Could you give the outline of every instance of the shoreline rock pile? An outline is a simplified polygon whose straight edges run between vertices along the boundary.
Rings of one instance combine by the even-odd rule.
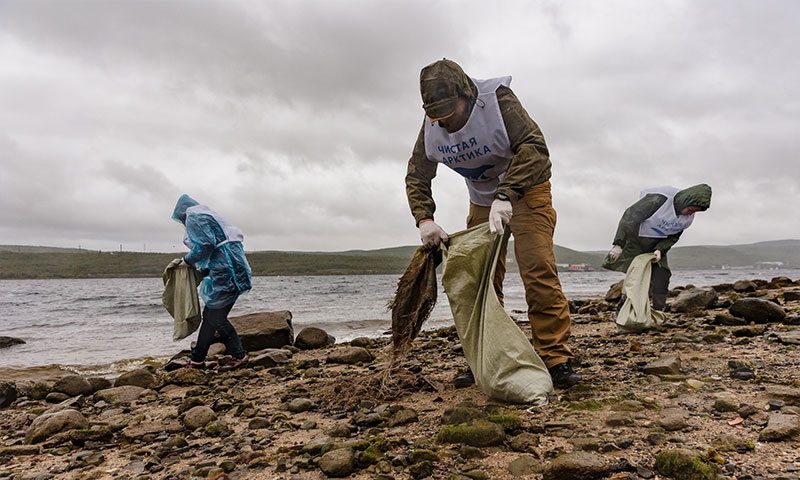
[[[574,362],[588,381],[565,391],[557,391],[548,406],[533,408],[488,400],[476,387],[454,389],[452,379],[467,366],[454,327],[419,334],[406,358],[392,366],[389,338],[360,338],[341,346],[322,329],[303,329],[295,339],[290,312],[272,312],[235,320],[247,336],[252,368],[225,373],[180,368],[188,353],[183,351],[164,365],[129,371],[112,380],[68,374],[54,382],[0,382],[0,479],[326,479],[604,479],[800,479],[800,373],[797,348],[800,343],[800,282],[783,277],[718,285],[710,288],[678,287],[671,292],[671,312],[664,328],[641,334],[619,334],[613,324],[614,291],[604,299],[572,301]],[[215,343],[211,361],[225,361],[224,346]],[[513,312],[522,329],[527,329],[524,313]]]

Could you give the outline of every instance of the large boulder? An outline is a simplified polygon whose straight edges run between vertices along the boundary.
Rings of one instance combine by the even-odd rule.
[[[10,406],[17,398],[17,389],[15,383],[11,382],[0,382],[0,408],[4,408]]]
[[[330,353],[326,359],[327,363],[350,364],[354,364],[364,362],[370,362],[373,358],[371,353],[366,349],[362,347],[342,347],[344,348],[339,348]]]
[[[670,305],[670,310],[674,312],[680,312],[684,313],[713,307],[716,303],[718,298],[717,292],[711,288],[691,288],[683,291],[674,299]]]
[[[335,343],[335,338],[327,333],[325,330],[315,327],[305,327],[300,331],[295,339],[295,346],[299,348],[307,350],[312,349],[321,348]]]
[[[154,388],[158,383],[157,378],[148,370],[143,368],[141,369],[137,369],[123,374],[116,379],[114,385],[116,387],[128,385],[131,385],[149,389]]]
[[[70,396],[89,395],[93,393],[93,386],[86,378],[78,375],[68,375],[57,380],[53,386],[53,391],[63,393]]]
[[[609,475],[611,468],[611,462],[601,455],[587,452],[574,452],[559,456],[553,460],[543,473],[543,480],[560,480],[564,479],[583,480],[592,480],[605,478]]]
[[[10,347],[14,345],[23,344],[27,343],[23,340],[18,338],[6,336],[0,336],[0,349]]]
[[[89,427],[89,423],[81,413],[75,410],[67,409],[58,412],[42,415],[36,418],[26,432],[25,439],[27,443],[37,443],[42,441],[57,433],[74,429],[85,429]]]
[[[730,313],[737,317],[741,317],[749,322],[760,323],[780,322],[784,320],[786,316],[785,310],[780,306],[770,301],[758,298],[744,298],[736,301],[729,309]]]
[[[753,282],[749,280],[740,280],[733,283],[733,290],[737,292],[753,292],[757,290],[757,285]]]
[[[284,345],[293,345],[294,335],[291,321],[292,315],[290,311],[278,311],[276,312],[263,312],[235,317],[229,319],[236,329],[242,342],[244,349],[250,351],[256,351],[271,348],[280,348]]]

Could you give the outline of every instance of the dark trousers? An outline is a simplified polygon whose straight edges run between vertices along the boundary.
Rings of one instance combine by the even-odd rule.
[[[217,331],[227,349],[227,353],[238,359],[244,358],[246,353],[243,348],[241,340],[235,328],[230,322],[227,317],[234,304],[232,304],[219,309],[212,309],[204,306],[202,317],[202,322],[199,331],[197,341],[191,355],[191,360],[195,362],[200,362],[204,361]]]
[[[654,295],[660,294],[664,295],[668,294],[669,282],[670,282],[671,272],[669,269],[661,267],[656,263],[654,263],[652,268],[651,279],[652,290]]]

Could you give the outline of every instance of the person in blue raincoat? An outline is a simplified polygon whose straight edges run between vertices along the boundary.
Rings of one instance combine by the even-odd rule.
[[[171,218],[185,225],[184,243],[190,250],[181,263],[182,267],[192,266],[205,274],[200,286],[200,295],[204,304],[201,323],[196,344],[192,352],[187,368],[205,368],[205,357],[217,331],[233,359],[221,366],[219,370],[226,371],[246,366],[249,360],[240,338],[235,328],[228,319],[228,315],[239,296],[251,289],[251,270],[245,255],[242,242],[244,237],[241,229],[230,224],[207,206],[202,205],[184,193],[178,200]]]

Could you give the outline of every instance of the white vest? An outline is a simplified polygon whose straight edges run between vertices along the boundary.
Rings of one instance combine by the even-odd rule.
[[[675,214],[674,197],[681,190],[671,186],[662,186],[649,188],[641,191],[640,198],[648,194],[659,194],[667,197],[667,199],[661,207],[652,215],[640,224],[639,233],[639,237],[654,238],[665,238],[671,235],[681,232],[687,228],[693,223],[694,215],[679,215]]]
[[[186,213],[187,219],[189,215],[196,214],[206,214],[214,218],[214,219],[220,226],[226,236],[225,240],[218,243],[215,247],[218,247],[226,243],[233,242],[243,242],[243,233],[241,229],[230,224],[224,219],[205,205],[196,205],[191,207],[187,208]],[[188,234],[184,235],[183,243],[190,249],[194,247],[194,243],[189,239]]]
[[[510,86],[511,77],[507,76],[485,80],[472,79],[478,89],[478,97],[467,122],[459,131],[451,133],[436,124],[431,124],[429,118],[425,118],[424,141],[428,159],[446,165],[464,177],[467,185],[471,203],[490,207],[499,184],[502,180],[510,164],[513,154],[497,98],[496,91],[500,85]]]

